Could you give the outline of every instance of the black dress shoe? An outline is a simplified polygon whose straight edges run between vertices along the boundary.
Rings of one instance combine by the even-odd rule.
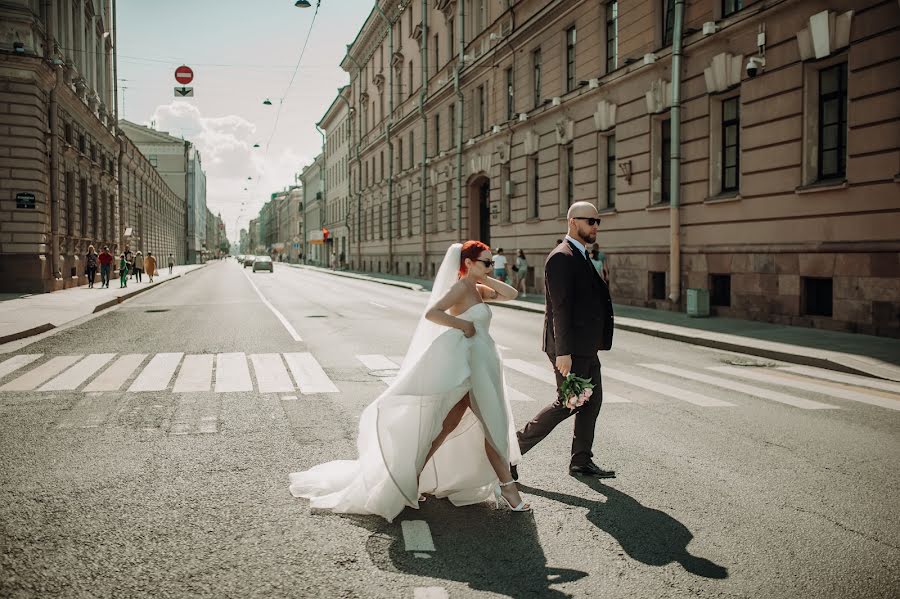
[[[601,479],[615,478],[615,472],[611,470],[606,470],[602,469],[593,462],[590,461],[583,465],[571,465],[569,469],[571,475],[581,475],[590,476]]]
[[[512,464],[509,466],[512,477],[514,481],[518,481],[519,476],[518,475],[517,466]]]

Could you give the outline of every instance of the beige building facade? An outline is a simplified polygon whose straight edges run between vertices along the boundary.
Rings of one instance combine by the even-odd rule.
[[[319,123],[320,128],[325,131],[324,170],[325,170],[324,201],[325,227],[329,232],[326,251],[329,255],[333,251],[342,265],[346,263],[350,248],[349,237],[348,218],[351,200],[349,183],[350,175],[349,165],[352,144],[350,122],[349,87],[340,88],[335,99]]]
[[[303,262],[322,266],[327,265],[330,254],[325,241],[323,231],[325,225],[324,180],[323,173],[324,157],[320,153],[312,163],[304,167],[299,176],[303,191],[303,205],[302,214],[304,235],[303,236]]]
[[[714,314],[900,337],[900,4],[875,1],[700,1],[687,4],[683,18],[680,78],[673,76],[673,42],[679,38],[674,2],[557,0],[498,3],[485,0],[440,0],[433,2],[380,3],[386,18],[373,10],[341,64],[350,75],[351,120],[359,147],[350,160],[350,230],[359,238],[351,265],[367,270],[431,277],[449,243],[476,237],[509,254],[521,247],[529,260],[529,289],[543,289],[543,259],[565,232],[565,212],[572,201],[595,201],[603,214],[597,241],[609,260],[614,302],[684,311],[687,289],[708,290]]]

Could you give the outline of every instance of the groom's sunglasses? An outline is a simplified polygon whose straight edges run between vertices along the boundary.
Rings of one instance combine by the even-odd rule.
[[[494,261],[492,260],[478,259],[475,261],[483,263],[485,267],[490,268],[494,266]]]
[[[601,220],[600,218],[588,217],[573,217],[574,219],[586,221],[589,226],[593,226],[598,225],[600,224]]]

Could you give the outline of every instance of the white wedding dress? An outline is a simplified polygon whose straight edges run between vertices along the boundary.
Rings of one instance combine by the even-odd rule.
[[[391,522],[406,506],[417,508],[419,494],[424,493],[447,498],[456,506],[481,502],[491,497],[498,480],[486,457],[484,445],[486,438],[503,458],[515,464],[521,459],[509,403],[506,398],[501,357],[489,333],[491,311],[487,304],[479,303],[457,316],[473,322],[477,334],[467,339],[460,330],[436,325],[422,317],[396,380],[361,414],[357,444],[359,459],[331,461],[290,475],[292,495],[310,499],[311,508],[332,510],[340,513],[377,514]],[[448,251],[435,281],[429,306],[441,298],[455,281],[459,264],[460,244],[454,244]],[[468,392],[471,406],[460,423],[426,464],[424,460],[448,413]]]

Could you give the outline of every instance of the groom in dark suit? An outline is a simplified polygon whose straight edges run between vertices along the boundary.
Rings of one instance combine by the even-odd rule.
[[[565,238],[549,255],[545,264],[546,305],[543,340],[543,348],[554,367],[557,385],[557,400],[538,413],[517,435],[520,448],[523,455],[549,434],[557,425],[571,415],[575,415],[574,436],[571,450],[570,473],[601,478],[615,478],[614,471],[602,469],[592,461],[592,447],[596,422],[602,403],[601,367],[597,351],[611,349],[613,332],[613,310],[609,289],[597,272],[587,254],[587,247],[595,241],[600,218],[595,206],[588,202],[575,202],[567,212],[568,232]],[[564,405],[561,390],[564,379],[571,371],[580,377],[591,378],[594,385],[593,394],[586,403],[572,411]],[[513,477],[518,478],[518,472],[513,468]]]

